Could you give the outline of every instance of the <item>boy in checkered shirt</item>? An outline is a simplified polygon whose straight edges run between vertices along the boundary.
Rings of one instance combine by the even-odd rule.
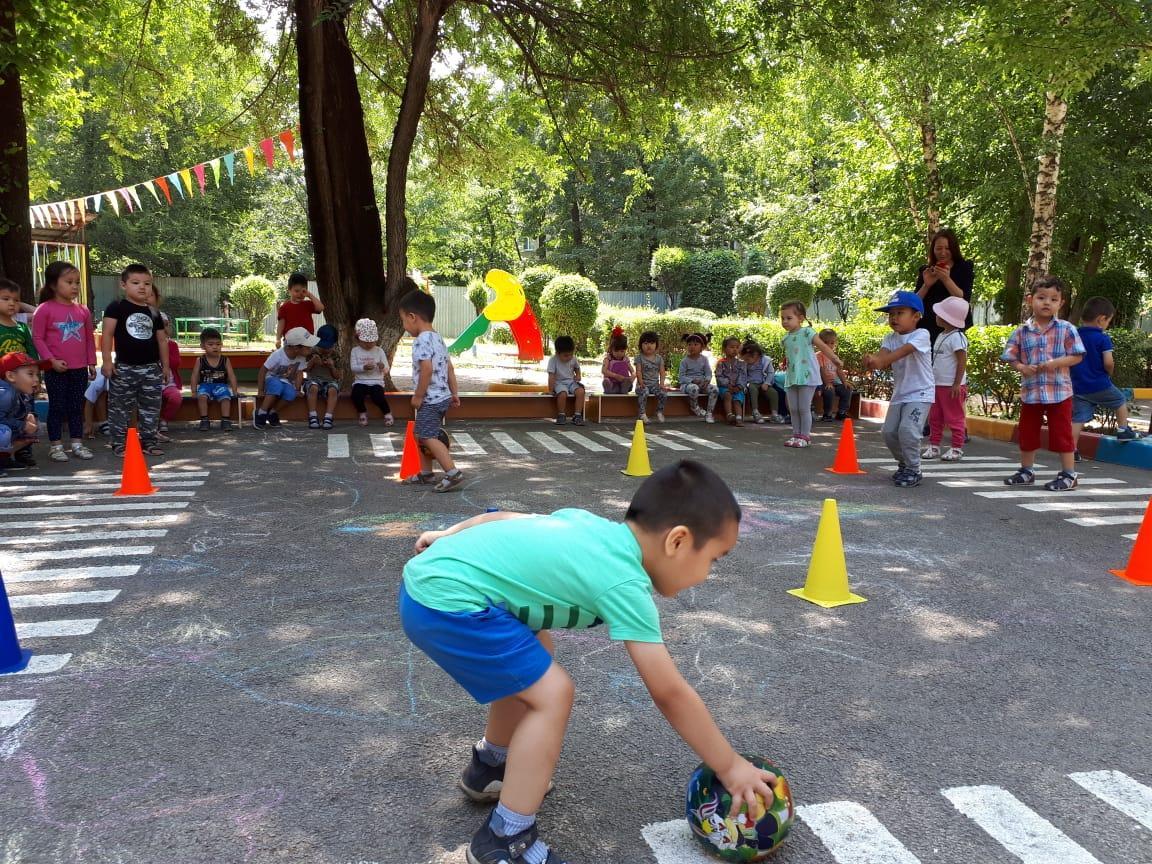
[[[1085,349],[1074,325],[1056,318],[1068,288],[1060,278],[1048,276],[1038,279],[1028,299],[1033,313],[1031,318],[1013,332],[1001,357],[1022,375],[1022,404],[1019,424],[1020,468],[1004,481],[1008,486],[1033,485],[1035,478],[1033,469],[1036,451],[1040,448],[1042,419],[1047,415],[1048,429],[1048,449],[1060,455],[1062,471],[1043,487],[1050,491],[1065,491],[1077,488],[1077,475],[1074,469],[1075,442],[1072,433],[1072,384],[1069,368],[1081,362]]]

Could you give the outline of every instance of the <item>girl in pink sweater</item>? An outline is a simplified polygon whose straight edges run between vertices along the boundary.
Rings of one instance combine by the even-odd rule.
[[[84,393],[89,381],[94,378],[96,361],[93,321],[89,310],[78,302],[81,274],[72,264],[58,260],[48,265],[33,322],[33,341],[42,360],[50,360],[53,366],[44,375],[49,401],[47,428],[50,445],[50,460],[67,463],[69,456],[62,445],[62,426],[67,422],[70,439],[70,452],[73,457],[85,460],[93,459],[93,454],[83,443]]]

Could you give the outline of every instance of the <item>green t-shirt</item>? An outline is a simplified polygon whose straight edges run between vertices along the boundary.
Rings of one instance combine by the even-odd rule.
[[[0,325],[0,356],[16,352],[23,352],[33,359],[39,360],[39,356],[35,348],[31,334],[26,324],[17,321],[14,326]]]
[[[410,596],[425,607],[450,612],[480,611],[492,606],[504,607],[533,630],[586,628],[604,622],[611,640],[647,642],[663,642],[650,578],[642,566],[641,548],[628,526],[578,509],[562,509],[550,515],[485,523],[437,540],[430,548],[409,561],[404,570],[404,584]]]

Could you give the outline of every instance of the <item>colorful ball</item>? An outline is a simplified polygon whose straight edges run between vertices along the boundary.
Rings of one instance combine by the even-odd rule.
[[[695,769],[688,783],[686,815],[693,834],[710,853],[726,861],[742,862],[763,860],[783,842],[791,830],[794,818],[794,808],[789,785],[777,766],[760,757],[744,756],[757,767],[773,772],[777,776],[772,800],[758,819],[747,811],[745,804],[734,818],[728,818],[732,797],[710,768],[702,764]]]

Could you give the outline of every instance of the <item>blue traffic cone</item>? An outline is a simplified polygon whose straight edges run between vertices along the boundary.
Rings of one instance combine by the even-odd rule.
[[[31,657],[31,651],[21,650],[16,634],[15,625],[2,576],[0,573],[0,674],[19,672],[26,668]]]

